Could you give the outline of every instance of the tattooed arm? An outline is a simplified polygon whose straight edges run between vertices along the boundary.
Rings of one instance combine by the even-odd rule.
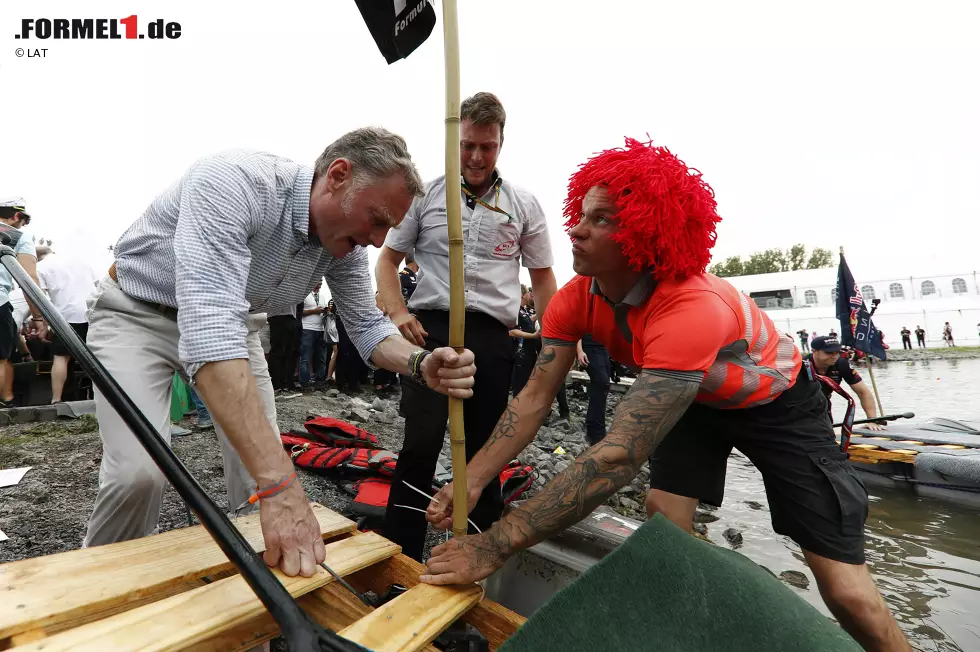
[[[699,385],[697,381],[682,378],[668,371],[644,370],[616,408],[609,435],[588,450],[533,497],[491,529],[504,550],[511,551],[523,549],[544,539],[579,521],[637,475],[640,468],[678,421],[694,399]]]
[[[664,439],[694,399],[699,385],[693,374],[683,372],[644,370],[617,407],[609,434],[600,442],[584,453],[533,497],[481,534],[457,538],[434,548],[427,564],[428,572],[419,579],[424,582],[434,584],[458,584],[484,579],[503,566],[510,555],[544,540],[579,521],[637,474],[641,465]]]
[[[550,411],[552,404],[568,373],[575,358],[575,343],[551,338],[544,338],[543,345],[527,383],[520,393],[511,400],[485,444],[467,466],[470,487],[479,491],[531,442]]]
[[[508,405],[486,443],[467,465],[467,480],[468,510],[472,509],[487,484],[532,441],[551,408],[553,401],[565,379],[575,358],[575,342],[544,338],[543,346],[525,388]],[[426,511],[426,518],[435,528],[445,530],[452,526],[453,486],[450,482],[436,493]]]

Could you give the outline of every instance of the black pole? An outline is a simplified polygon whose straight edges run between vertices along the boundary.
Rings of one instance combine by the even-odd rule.
[[[904,418],[909,419],[914,418],[915,414],[911,412],[890,415],[853,421],[851,425],[855,425],[876,422],[886,422]],[[833,427],[839,427],[843,425],[842,423],[833,424]]]
[[[144,415],[77,335],[19,263],[13,250],[5,244],[0,244],[0,261],[39,310],[50,326],[66,345],[72,355],[128,426],[177,492],[196,514],[203,525],[232,562],[278,624],[290,650],[297,652],[329,651],[346,652],[361,651],[365,648],[323,628],[305,613],[221,510],[215,504],[169,447],[164,442]]]

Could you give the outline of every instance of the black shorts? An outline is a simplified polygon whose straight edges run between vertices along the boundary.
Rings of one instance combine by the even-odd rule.
[[[18,327],[13,317],[13,309],[12,305],[9,301],[0,306],[0,360],[5,361],[11,359],[18,343],[19,331]]]
[[[51,353],[55,356],[70,356],[72,355],[65,342],[51,330]],[[84,343],[87,337],[88,323],[69,323],[70,326],[81,339]]]
[[[650,459],[651,488],[699,500],[720,507],[723,498],[728,457],[733,447],[745,454],[761,473],[770,507],[773,530],[790,537],[806,550],[831,559],[851,564],[864,564],[864,524],[867,517],[868,497],[865,487],[837,445],[828,415],[828,402],[821,391],[820,383],[803,378],[772,402],[758,407],[738,410],[713,409],[700,404],[692,405]]]

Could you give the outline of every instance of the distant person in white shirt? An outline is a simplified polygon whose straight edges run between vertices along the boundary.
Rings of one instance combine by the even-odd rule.
[[[20,324],[14,321],[13,310],[9,297],[14,285],[13,278],[4,266],[0,265],[0,409],[13,407],[13,366],[11,359],[20,342]],[[23,200],[19,198],[0,199],[0,241],[6,241],[16,256],[17,261],[28,275],[37,283],[36,266],[36,253],[33,238],[21,230],[31,222],[31,217],[26,211]],[[41,341],[48,341],[47,325],[36,306],[28,301],[29,310],[33,316],[31,322],[32,329]]]
[[[317,284],[304,300],[302,316],[302,331],[300,352],[299,375],[300,383],[305,387],[311,386],[315,383],[324,381],[326,376],[326,360],[324,354],[325,345],[323,316],[326,311],[322,282]]]
[[[54,306],[74,331],[84,342],[87,338],[88,326],[86,314],[86,301],[94,291],[99,280],[88,264],[78,257],[56,254],[45,246],[37,247],[39,262],[37,268],[41,288],[45,290]],[[51,350],[53,357],[51,376],[52,403],[61,402],[64,387],[67,377],[71,353],[65,341],[56,334],[52,333]]]

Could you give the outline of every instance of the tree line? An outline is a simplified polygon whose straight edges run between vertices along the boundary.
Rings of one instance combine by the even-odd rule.
[[[775,248],[751,254],[745,261],[739,256],[730,257],[721,262],[710,266],[708,270],[711,274],[721,277],[742,276],[809,269],[833,267],[833,256],[830,250],[821,248],[814,248],[807,256],[807,250],[804,244],[797,244],[786,250]]]

